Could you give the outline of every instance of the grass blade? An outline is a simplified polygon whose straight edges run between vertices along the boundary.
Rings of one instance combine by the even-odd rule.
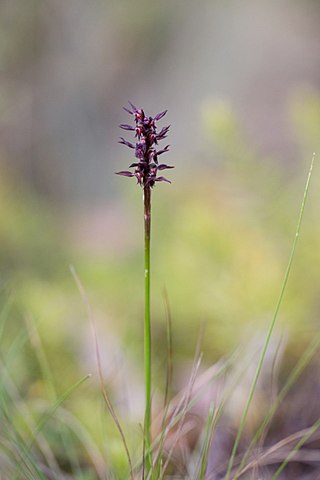
[[[302,437],[280,466],[276,472],[273,476],[271,480],[276,480],[282,472],[296,452],[298,452],[300,448],[301,448],[316,431],[320,426],[320,419],[318,419],[308,430]]]
[[[99,346],[97,334],[93,317],[90,303],[88,297],[84,288],[78,276],[74,267],[70,264],[70,270],[73,277],[78,288],[81,297],[87,310],[88,319],[89,319],[92,330],[95,346],[96,357],[98,373],[102,395],[107,408],[116,426],[123,444],[124,449],[127,457],[129,467],[129,471],[131,480],[134,480],[133,468],[132,463],[131,457],[126,439],[121,425],[117,415],[110,400],[107,392],[104,385],[104,381],[102,371]]]
[[[272,419],[276,411],[286,396],[288,392],[302,373],[313,357],[319,348],[320,344],[320,335],[317,336],[310,344],[291,372],[285,384],[277,396],[276,400],[270,408],[265,417],[263,421],[255,434],[247,450],[243,456],[239,466],[233,478],[235,480],[242,474],[242,470],[247,459],[254,446],[262,435],[266,427]]]
[[[241,419],[239,427],[230,458],[225,478],[225,480],[229,480],[231,471],[233,467],[234,461],[238,448],[248,413],[254,394],[259,377],[269,344],[282,302],[292,266],[301,229],[302,221],[304,214],[307,198],[309,190],[315,155],[313,154],[305,187],[297,224],[296,231],[288,263],[282,284],[279,296],[271,323],[269,328],[265,342],[258,364],[248,397]]]
[[[216,411],[213,404],[211,404],[209,410],[208,416],[206,424],[206,430],[204,442],[201,457],[201,462],[199,476],[198,475],[199,480],[205,480],[205,476],[207,467],[209,450],[211,443],[213,430]]]

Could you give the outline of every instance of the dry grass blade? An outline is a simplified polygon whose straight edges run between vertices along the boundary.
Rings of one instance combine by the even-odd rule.
[[[173,370],[173,359],[172,336],[172,327],[171,312],[169,300],[167,291],[164,287],[163,294],[163,298],[165,309],[166,320],[167,344],[167,364],[166,373],[165,390],[163,408],[163,415],[161,423],[161,431],[159,443],[159,446],[156,453],[154,461],[153,469],[156,473],[156,478],[161,478],[162,473],[163,469],[162,457],[165,437],[165,427],[168,416],[169,409],[170,405],[169,398],[169,393],[172,382]],[[144,473],[144,460],[143,462],[143,475]]]
[[[162,475],[158,477],[162,479],[171,460],[184,425],[185,416],[192,407],[191,396],[197,375],[201,363],[202,355],[199,355],[197,350],[198,359],[196,356],[194,363],[191,376],[187,386],[183,392],[179,396],[178,402],[173,410],[168,423],[163,427],[159,438],[153,442],[153,446],[159,443],[159,447],[154,459],[154,466],[160,463]],[[170,450],[166,456],[166,460],[163,464],[162,456],[164,443],[170,432],[177,424],[177,429],[174,434],[174,438],[171,444]]]
[[[286,447],[296,440],[300,439],[297,445],[303,440],[305,444],[310,436],[314,434],[316,430],[320,427],[320,418],[314,425],[308,428],[302,430],[293,434],[278,442],[274,445],[263,452],[260,456],[249,463],[237,474],[237,479],[252,469],[259,465],[264,465],[277,462],[278,461],[285,458],[288,453],[288,451],[280,453],[278,451]],[[320,438],[320,431],[318,434],[313,436],[313,440]],[[290,454],[294,455],[295,450],[294,449],[289,452],[289,456]],[[291,461],[294,458],[290,457]],[[318,457],[319,459],[319,452]]]
[[[129,467],[130,475],[131,480],[134,480],[134,478],[132,462],[127,442],[125,437],[124,432],[119,421],[104,385],[104,381],[102,371],[99,347],[96,330],[91,307],[88,297],[82,284],[73,266],[70,266],[70,270],[73,277],[75,281],[79,291],[82,299],[86,307],[88,317],[92,330],[94,340],[96,357],[98,373],[101,391],[106,405],[109,412],[117,428],[121,438],[127,458]]]
[[[213,365],[200,375],[196,379],[193,389],[194,393],[187,406],[186,413],[189,413],[192,409],[199,401],[203,396],[208,388],[210,388],[212,381],[219,378],[229,370],[237,357],[237,353],[234,354],[223,362],[221,361]],[[188,391],[188,385],[172,399],[169,405],[167,418],[170,417],[170,420],[166,426],[156,438],[153,443],[153,447],[159,446],[163,445],[164,440],[170,431],[172,429],[180,422],[184,412],[182,407]],[[160,458],[162,451],[160,447],[158,447],[155,457],[154,455],[155,465],[161,460]],[[161,424],[162,418],[160,414],[158,419],[154,419],[156,424]],[[161,462],[160,469],[162,474],[159,473],[159,478],[162,478],[164,466]]]
[[[207,467],[209,449],[212,442],[213,436],[213,432],[216,414],[217,410],[215,408],[213,403],[211,403],[209,410],[207,421],[206,431],[205,438],[203,444],[203,449],[202,454],[200,458],[200,471],[198,476],[199,480],[205,480],[206,471]]]
[[[318,419],[306,432],[298,442],[287,456],[274,475],[273,474],[272,480],[276,480],[287,465],[299,451],[301,448],[310,438],[320,427],[320,419]],[[319,462],[319,457],[318,460]]]
[[[173,371],[173,358],[172,335],[172,321],[170,305],[167,291],[168,290],[164,289],[163,294],[166,315],[167,333],[167,361],[166,382],[164,400],[164,412],[168,411],[169,397],[169,392],[172,381]],[[166,418],[164,414],[163,425],[164,425]]]
[[[264,419],[255,434],[246,451],[243,456],[234,478],[237,479],[237,473],[241,471],[250,455],[256,443],[263,434],[266,428],[273,418],[277,410],[287,395],[290,389],[301,375],[304,370],[311,361],[313,357],[319,349],[320,343],[320,334],[318,334],[310,344],[298,361],[287,378],[286,382],[272,404]]]
[[[291,251],[279,295],[271,322],[268,331],[262,352],[257,366],[256,371],[250,390],[248,397],[240,422],[236,438],[233,446],[228,465],[225,480],[229,480],[231,471],[233,470],[233,465],[248,414],[254,395],[258,381],[269,345],[271,338],[278,316],[288,281],[291,271],[302,224],[307,199],[309,190],[315,155],[313,154],[306,182],[302,200],[296,228],[295,236],[292,245]]]
[[[197,352],[192,370],[190,379],[184,396],[181,398],[181,402],[178,404],[173,416],[172,417],[173,422],[176,415],[181,412],[181,417],[179,421],[177,430],[174,437],[172,444],[163,467],[163,471],[165,472],[168,466],[173,454],[175,448],[179,440],[180,435],[183,428],[186,415],[188,411],[188,407],[192,394],[193,389],[197,376],[201,363],[202,355]],[[170,422],[165,432],[169,432],[172,427],[172,422]]]

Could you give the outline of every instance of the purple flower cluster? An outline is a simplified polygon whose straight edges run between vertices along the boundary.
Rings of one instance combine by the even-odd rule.
[[[135,132],[136,141],[135,145],[121,137],[119,143],[123,144],[130,148],[135,150],[135,156],[137,161],[131,164],[128,168],[134,168],[134,172],[128,171],[115,172],[119,175],[136,178],[139,185],[145,188],[154,186],[156,182],[165,181],[171,183],[168,179],[162,176],[157,176],[158,172],[166,169],[170,169],[175,167],[164,164],[159,164],[158,157],[169,150],[169,144],[160,150],[156,150],[155,146],[158,145],[158,141],[162,140],[167,137],[170,126],[163,127],[158,133],[156,123],[168,112],[166,110],[152,117],[147,117],[142,109],[138,109],[130,102],[131,109],[123,107],[125,111],[134,116],[135,122],[135,126],[121,123],[120,127],[124,130]]]

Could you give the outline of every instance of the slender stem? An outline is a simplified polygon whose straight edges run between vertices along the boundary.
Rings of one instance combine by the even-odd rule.
[[[144,330],[144,357],[145,379],[145,406],[144,429],[146,454],[145,465],[145,476],[147,479],[152,465],[151,446],[151,435],[150,431],[151,427],[151,359],[151,332],[150,309],[150,249],[151,227],[151,188],[147,186],[144,189],[144,223],[145,245],[145,307]]]

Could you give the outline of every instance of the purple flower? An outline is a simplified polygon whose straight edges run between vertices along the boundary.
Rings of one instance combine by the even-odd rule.
[[[134,168],[134,172],[128,171],[124,171],[116,172],[116,174],[128,177],[135,177],[139,185],[145,188],[152,188],[156,182],[164,181],[171,183],[168,179],[162,176],[157,176],[158,171],[174,168],[173,166],[162,164],[158,165],[158,156],[169,151],[169,144],[160,150],[156,150],[155,146],[158,142],[166,137],[169,130],[170,126],[164,127],[157,134],[157,122],[165,116],[168,110],[166,110],[152,117],[146,116],[143,109],[139,109],[129,102],[131,109],[123,107],[125,111],[134,116],[135,126],[121,123],[120,127],[124,130],[135,132],[136,144],[126,141],[122,136],[118,142],[136,151],[135,152],[136,162],[131,164],[128,168]]]

